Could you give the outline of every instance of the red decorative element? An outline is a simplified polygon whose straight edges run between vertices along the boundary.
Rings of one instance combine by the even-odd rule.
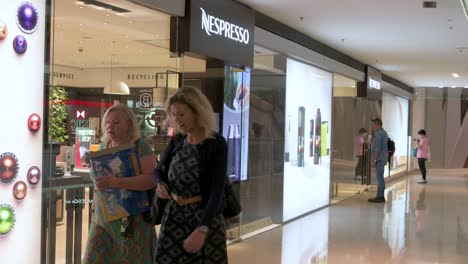
[[[21,200],[25,198],[27,194],[27,187],[26,183],[22,181],[19,181],[15,183],[13,189],[13,193],[14,197],[18,200]]]
[[[84,119],[88,117],[88,113],[84,110],[77,110],[76,114],[76,118],[79,119]]]
[[[41,175],[40,169],[38,167],[34,166],[28,170],[27,177],[28,181],[31,185],[35,185],[39,183]]]
[[[1,155],[0,156],[0,182],[5,183],[7,184],[12,182],[15,178],[18,172],[19,167],[18,165],[18,161],[14,154],[8,152]]]
[[[35,114],[31,114],[28,119],[28,126],[30,130],[30,131],[35,132],[39,131],[41,127],[41,119],[39,115],[34,113]]]

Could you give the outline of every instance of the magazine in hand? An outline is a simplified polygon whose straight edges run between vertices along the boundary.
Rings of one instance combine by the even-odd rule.
[[[140,175],[141,171],[138,160],[137,153],[137,146],[131,143],[114,148],[112,148],[90,153],[91,163],[95,178],[107,176],[110,173],[117,177],[132,177],[135,175]],[[103,190],[99,190],[101,194],[99,202],[103,209],[106,221],[112,221],[132,215],[136,215],[150,210],[150,206],[147,192],[139,191],[135,191],[117,188],[107,188]]]

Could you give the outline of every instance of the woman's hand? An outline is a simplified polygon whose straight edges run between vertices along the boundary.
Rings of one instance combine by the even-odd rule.
[[[198,228],[196,228],[191,234],[184,242],[184,248],[186,252],[191,253],[193,254],[198,252],[201,250],[205,243],[206,237],[206,233]]]
[[[171,197],[166,187],[162,184],[158,184],[157,186],[156,193],[159,198],[164,199],[171,199]]]
[[[103,177],[97,177],[95,178],[96,182],[96,187],[100,190],[102,190],[108,188],[120,188],[120,184],[119,178],[108,172],[108,175]]]

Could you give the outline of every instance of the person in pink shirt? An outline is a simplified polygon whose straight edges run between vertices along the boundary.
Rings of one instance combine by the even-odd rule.
[[[419,168],[422,176],[422,180],[417,183],[423,184],[427,184],[426,175],[426,162],[428,158],[429,150],[429,143],[430,145],[429,138],[425,130],[423,129],[422,129],[418,131],[418,136],[419,134],[420,138],[415,140],[418,142],[418,148],[417,155]]]
[[[357,165],[355,169],[355,178],[353,179],[357,180],[361,179],[364,165],[365,163],[365,159],[363,155],[363,144],[365,143],[367,136],[367,130],[363,128],[361,128],[358,133],[359,133],[355,138],[355,155],[358,159],[358,161]]]

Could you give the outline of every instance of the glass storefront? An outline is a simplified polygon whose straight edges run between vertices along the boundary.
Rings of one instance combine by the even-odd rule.
[[[362,142],[359,132],[362,127],[369,132],[366,134],[372,134],[369,120],[376,116],[380,116],[380,106],[378,102],[357,97],[358,82],[352,79],[338,74],[334,74],[333,109],[333,146],[332,175],[332,203],[338,202],[362,192],[369,188],[365,178],[369,171],[367,166],[362,166],[369,153],[366,147],[370,146],[371,141]],[[359,158],[364,159],[359,163]],[[375,180],[370,182],[375,185]]]
[[[94,186],[90,180],[90,165],[89,154],[100,149],[101,121],[105,110],[116,103],[126,104],[135,114],[143,136],[152,145],[156,158],[165,149],[171,130],[167,125],[163,107],[164,101],[182,85],[182,74],[186,72],[204,72],[206,64],[204,60],[187,57],[172,57],[169,51],[169,33],[170,16],[126,1],[112,2],[112,6],[78,1],[57,1],[51,1],[54,14],[52,21],[51,52],[51,74],[49,92],[50,111],[49,120],[49,140],[52,152],[48,158],[51,164],[49,173],[45,172],[43,181],[48,191],[44,194],[46,227],[43,242],[43,261],[50,263],[80,263],[85,250],[91,213],[91,204],[93,200]]]
[[[390,164],[386,166],[385,173],[385,177],[407,172],[408,168],[408,155],[410,142],[408,137],[409,127],[409,101],[401,97],[385,92],[383,92],[382,103],[382,114],[383,128],[387,131],[389,138],[395,142],[395,152],[393,156],[390,160]]]

